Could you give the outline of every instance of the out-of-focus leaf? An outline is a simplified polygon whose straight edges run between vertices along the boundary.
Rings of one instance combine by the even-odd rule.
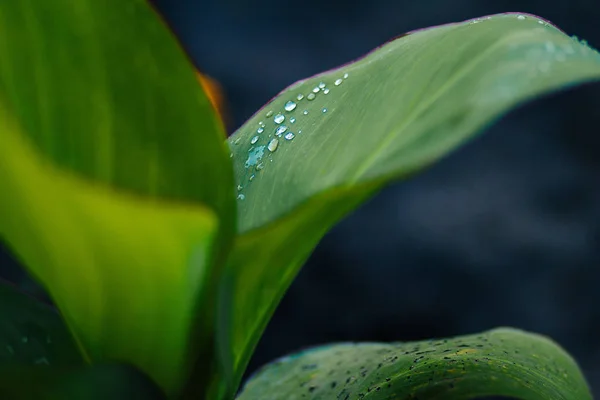
[[[239,400],[269,399],[273,400],[312,399],[363,399],[367,400],[392,399],[426,399],[453,400],[491,396],[504,396],[530,400],[583,400],[592,398],[582,373],[572,358],[554,342],[542,336],[505,328],[493,330],[479,335],[463,336],[449,339],[391,344],[372,343],[340,344],[326,346],[299,353],[272,363],[251,378],[239,396]]]
[[[121,364],[100,364],[84,368],[40,368],[24,367],[0,368],[0,398],[14,400],[156,400],[166,400],[165,396],[157,385],[150,378],[133,367]]]
[[[190,344],[197,311],[196,307],[200,292],[208,284],[212,245],[217,236],[217,222],[214,213],[198,204],[187,204],[126,194],[68,173],[37,153],[35,147],[30,145],[6,112],[0,113],[0,237],[5,237],[25,264],[48,288],[89,361],[117,360],[133,364],[151,376],[171,395],[178,392],[188,375],[190,364],[196,360],[198,349]]]
[[[16,365],[14,364],[65,367],[84,365],[84,362],[71,335],[56,310],[19,291],[11,285],[0,280],[0,367]]]

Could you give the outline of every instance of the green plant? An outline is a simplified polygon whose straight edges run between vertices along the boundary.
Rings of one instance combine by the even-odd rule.
[[[136,375],[126,383],[157,397],[158,385],[168,397],[223,399],[234,397],[251,354],[271,314],[304,261],[327,230],[390,181],[406,177],[435,162],[516,105],[537,95],[600,77],[600,54],[533,15],[505,14],[413,32],[388,43],[356,62],[291,85],[227,140],[214,109],[196,81],[195,72],[170,33],[143,0],[94,0],[40,2],[28,1],[0,3],[0,236],[48,291],[62,316],[6,286],[1,287],[0,392],[16,398],[91,398],[104,376]],[[537,335],[506,328],[475,335],[424,343],[337,345],[310,351],[274,363],[249,382],[239,398],[462,398],[497,393],[529,399],[583,399],[592,397],[576,364],[557,344]]]

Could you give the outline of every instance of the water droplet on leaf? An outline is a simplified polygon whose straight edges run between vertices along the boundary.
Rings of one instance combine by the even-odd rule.
[[[264,154],[264,152],[265,146],[258,146],[257,148],[253,149],[249,152],[248,158],[245,163],[245,167],[248,168],[257,164],[262,158]]]
[[[349,76],[348,72],[347,74],[346,72],[343,76],[344,79],[347,79]]]
[[[243,194],[239,194],[237,197],[237,199],[242,201],[245,200],[245,195]]]
[[[324,113],[326,113],[328,111],[327,108],[323,108],[322,111]]]
[[[296,107],[297,106],[295,102],[293,101],[289,101],[284,105],[284,109],[289,112],[293,111]]]
[[[309,111],[308,110],[304,110],[303,113],[304,115],[308,115]]]
[[[266,113],[266,117],[268,118],[272,116],[273,115],[273,111],[269,111]]]
[[[312,92],[316,94],[317,93],[320,91],[320,88],[317,86],[313,88],[312,91]]]
[[[251,139],[250,143],[252,144],[254,144],[259,140],[259,136],[255,136]]]
[[[343,81],[344,80],[340,78],[338,79],[334,82],[335,87],[336,86],[339,86]]]
[[[283,114],[279,113],[280,114],[275,115],[274,120],[275,123],[280,124],[285,121],[285,116]]]
[[[320,82],[318,86],[321,90],[322,89],[325,88],[326,84],[324,82]]]
[[[317,96],[313,93],[311,93],[307,95],[307,100],[311,101],[315,99],[316,97]]]
[[[268,144],[267,149],[271,152],[275,152],[278,147],[279,142],[277,138],[273,138]]]
[[[300,94],[297,95],[296,99],[299,101],[303,99],[304,97],[304,95],[300,93]]]
[[[286,140],[290,140],[294,139],[295,136],[294,133],[290,132],[284,136]]]
[[[283,125],[282,125],[278,127],[275,132],[276,136],[280,136],[287,130],[287,126]]]
[[[290,118],[290,123],[292,123],[292,124],[296,122],[296,118],[295,117],[291,117],[293,118]]]

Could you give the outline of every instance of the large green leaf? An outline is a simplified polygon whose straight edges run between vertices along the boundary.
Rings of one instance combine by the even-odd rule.
[[[233,371],[233,387],[238,382],[250,355],[273,310],[301,265],[325,232],[338,220],[389,181],[410,175],[439,159],[474,135],[517,104],[549,91],[600,78],[600,54],[545,21],[531,15],[503,14],[414,32],[387,43],[360,60],[295,84],[285,90],[254,116],[229,139],[239,192],[238,201],[239,236],[230,263],[229,275],[223,287],[220,320],[221,355],[227,371]]]
[[[86,358],[91,361],[114,360],[129,362],[146,372],[170,394],[176,393],[181,387],[198,352],[190,343],[199,291],[208,284],[211,248],[217,236],[217,221],[214,213],[198,204],[175,203],[122,193],[69,174],[42,157],[11,122],[7,113],[0,112],[0,237],[8,238],[10,245],[33,273],[46,285],[79,343]]]
[[[67,367],[83,365],[84,362],[71,335],[56,310],[20,292],[9,284],[0,281],[0,366],[11,366],[16,364],[37,366]]]
[[[225,228],[232,229],[232,173],[220,120],[198,82],[193,67],[171,33],[144,0],[78,0],[56,0],[50,1],[25,0],[0,3],[0,97],[3,103],[16,117],[28,138],[53,164],[94,181],[99,181],[135,194],[150,195],[170,200],[200,202],[216,210]]]
[[[186,349],[193,308],[203,311],[194,314],[199,346],[208,347],[213,326],[214,295],[220,268],[234,234],[235,206],[232,169],[221,123],[197,81],[194,69],[171,33],[144,0],[46,0],[0,1],[0,101],[22,130],[9,139],[0,131],[0,204],[0,234],[50,292],[91,360],[116,358],[134,362],[170,390],[181,380],[183,359],[191,361],[198,352]]]
[[[478,334],[442,340],[388,344],[375,343],[353,344],[336,344],[309,350],[277,361],[266,367],[250,380],[240,395],[239,400],[268,399],[272,400],[313,399],[371,399],[462,399],[498,395],[531,400],[583,400],[592,398],[585,380],[573,359],[555,343],[545,337],[516,330],[504,328]]]

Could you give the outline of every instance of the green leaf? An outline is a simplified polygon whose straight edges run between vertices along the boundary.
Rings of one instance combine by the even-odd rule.
[[[107,399],[116,400],[129,400],[133,399],[148,400],[165,400],[165,396],[152,380],[138,370],[128,365],[120,364],[101,364],[83,368],[40,368],[26,367],[0,368],[0,397],[13,400],[103,400]]]
[[[0,133],[0,177],[0,234],[49,291],[90,360],[119,359],[137,364],[171,392],[185,378],[187,366],[212,340],[216,283],[235,230],[235,203],[232,167],[220,120],[197,81],[194,69],[175,39],[145,0],[63,0],[43,1],[26,0],[15,2],[0,2],[0,101],[19,126],[19,134]],[[195,331],[198,344],[188,349],[190,331]]]
[[[580,400],[592,398],[585,380],[575,361],[558,345],[545,337],[512,329],[503,328],[486,332],[482,334],[457,337],[452,339],[388,344],[374,343],[354,344],[346,343],[315,348],[277,361],[262,370],[250,380],[239,396],[239,400],[266,399],[370,399],[460,399],[499,395],[530,400],[565,399]]]
[[[36,277],[46,285],[88,360],[92,361],[115,360],[131,363],[151,376],[170,395],[176,394],[181,387],[199,350],[190,344],[199,292],[209,284],[210,255],[217,236],[217,221],[214,213],[198,204],[175,203],[122,193],[67,173],[40,155],[0,107],[0,237],[4,237]]]
[[[108,0],[100,2],[93,0],[55,0],[51,2],[24,0],[17,2],[1,2],[0,10],[0,98],[22,126],[23,131],[39,151],[55,165],[83,177],[140,195],[149,195],[173,201],[200,202],[217,211],[225,229],[233,229],[232,171],[223,137],[223,127],[209,100],[198,83],[194,69],[174,37],[145,0]]]
[[[66,367],[85,365],[67,328],[56,311],[50,307],[27,295],[22,293],[7,283],[0,281],[0,366],[11,366],[15,364]]]
[[[233,153],[235,176],[240,189],[238,203],[239,237],[230,261],[229,275],[223,287],[219,328],[220,350],[226,373],[233,371],[233,387],[239,381],[250,355],[275,307],[300,267],[325,232],[344,216],[388,182],[410,176],[441,158],[520,103],[553,90],[600,78],[600,54],[545,21],[530,15],[504,14],[417,31],[387,43],[361,59],[342,67],[299,82],[286,89],[255,115],[228,140]],[[277,127],[287,127],[280,138],[275,136]],[[278,146],[270,151],[267,144],[278,138]],[[275,121],[280,113],[285,119],[280,125]]]

